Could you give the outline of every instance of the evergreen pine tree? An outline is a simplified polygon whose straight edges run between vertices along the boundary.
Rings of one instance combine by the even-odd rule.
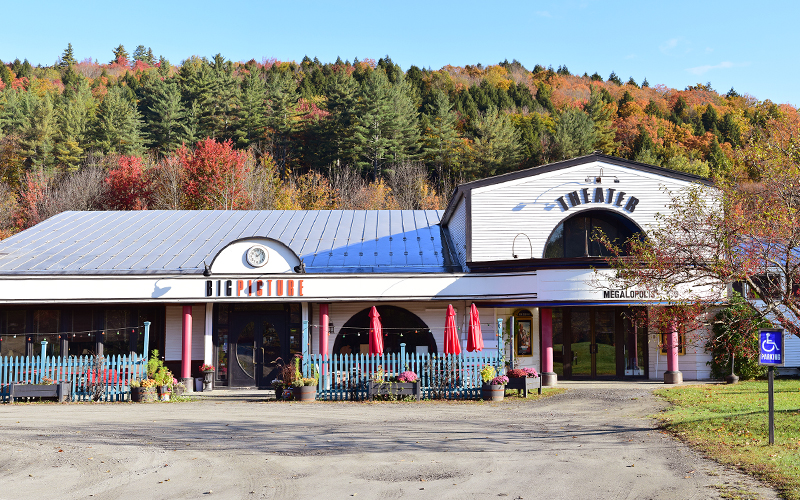
[[[646,77],[645,78],[642,83],[641,87],[644,88],[649,88],[649,83]]]
[[[265,139],[267,120],[266,85],[256,68],[242,79],[241,88],[241,104],[236,134],[236,143],[238,148],[246,148]]]
[[[240,105],[240,91],[239,83],[233,73],[233,66],[231,62],[224,59],[221,54],[217,54],[210,66],[211,71],[208,75],[208,85],[197,102],[201,113],[200,120],[200,130],[202,136],[214,138],[221,141],[235,138],[236,122]]]
[[[148,98],[140,100],[140,104],[145,101],[147,108],[143,113],[146,133],[149,147],[157,149],[160,153],[164,154],[172,152],[179,148],[184,142],[189,142],[190,134],[184,119],[186,114],[182,101],[178,82],[174,79],[167,79],[163,81],[158,78],[154,78],[146,85]]]
[[[612,71],[607,81],[614,83],[618,85],[622,85],[621,79],[618,77],[614,71]]]
[[[388,78],[383,70],[376,70],[367,74],[359,92],[358,109],[354,117],[352,134],[349,138],[349,145],[356,154],[355,164],[371,175],[375,181],[381,178],[387,159],[392,160],[388,153],[393,146],[394,139],[392,135],[395,124],[395,111],[393,107],[391,87]]]
[[[7,65],[0,60],[0,80],[4,83],[6,87],[10,87],[13,80],[13,76],[11,71]]]
[[[616,148],[615,138],[616,132],[613,126],[614,113],[613,106],[604,101],[602,92],[598,91],[595,85],[590,86],[590,97],[588,103],[584,106],[584,110],[590,117],[594,124],[594,131],[595,135],[594,150],[598,150],[610,155]]]
[[[356,110],[356,101],[359,87],[343,65],[339,65],[338,69],[331,75],[326,84],[325,93],[327,97],[326,108],[329,114],[328,119],[316,124],[312,133],[319,137],[319,141],[313,141],[313,148],[309,151],[314,159],[313,163],[319,166],[334,164],[338,167],[343,163],[351,165],[355,164],[356,154],[348,145],[352,133]]]
[[[92,129],[93,145],[105,153],[116,153],[128,155],[138,154],[142,152],[142,139],[140,114],[131,101],[126,98],[126,92],[120,87],[114,86],[108,88],[108,92],[99,106],[94,121]]]
[[[127,64],[128,58],[129,60],[129,55],[122,44],[121,44],[113,50],[114,58],[109,64],[113,64],[123,60]]]
[[[59,66],[63,69],[65,69],[77,63],[74,57],[74,52],[71,43],[68,43],[68,47],[64,51],[61,58]]]
[[[495,175],[517,169],[523,157],[523,153],[519,130],[513,124],[508,114],[493,107],[480,115],[471,124],[473,144],[469,173],[478,178]]]
[[[567,159],[588,154],[593,151],[597,139],[595,131],[595,124],[589,114],[577,108],[567,107],[558,118],[554,133],[554,139],[558,148],[560,159]]]
[[[421,121],[422,139],[422,153],[428,162],[433,165],[438,172],[450,172],[457,158],[460,142],[456,126],[458,119],[456,113],[451,110],[452,107],[446,94],[437,88],[433,93],[433,103],[427,107],[427,112],[423,114]]]
[[[650,99],[648,105],[644,108],[644,112],[648,115],[653,116],[659,118],[663,118],[663,114],[661,110],[655,102],[654,100]]]
[[[29,118],[20,130],[22,153],[27,157],[26,164],[28,168],[35,168],[41,170],[48,170],[53,164],[54,159],[52,155],[56,131],[56,117],[52,99],[50,93],[46,93],[38,98],[30,113]]]
[[[288,165],[295,148],[295,134],[297,130],[299,113],[297,107],[299,96],[297,92],[297,85],[291,73],[273,73],[271,78],[267,85],[268,109],[268,115],[267,124],[269,128],[272,142],[272,152],[282,178],[286,175]]]
[[[68,86],[62,94],[57,107],[57,119],[58,129],[54,151],[55,161],[60,167],[68,171],[74,171],[78,169],[84,157],[84,151],[87,146],[88,139],[87,134],[95,103],[88,83],[85,78],[81,78],[73,85]]]

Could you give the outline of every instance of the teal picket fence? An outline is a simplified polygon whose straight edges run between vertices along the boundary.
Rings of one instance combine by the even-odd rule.
[[[324,356],[317,354],[309,356],[303,366],[304,376],[311,376],[314,369],[319,377],[317,398],[321,400],[363,400],[368,398],[367,382],[382,370],[384,379],[388,380],[407,370],[415,373],[420,377],[422,393],[422,397],[434,399],[466,399],[479,397],[482,384],[480,370],[486,365],[494,366],[498,374],[504,374],[504,360],[495,355],[482,355],[475,353],[455,355],[408,353],[402,351],[398,353],[386,353],[382,355],[354,354],[339,354]]]
[[[4,402],[8,401],[11,384],[39,383],[46,377],[56,382],[69,382],[72,401],[87,401],[93,399],[93,392],[97,390],[102,401],[124,401],[130,398],[129,380],[146,378],[147,358],[134,354],[103,357],[99,363],[91,356],[52,357],[48,356],[28,357],[0,357],[0,399]]]

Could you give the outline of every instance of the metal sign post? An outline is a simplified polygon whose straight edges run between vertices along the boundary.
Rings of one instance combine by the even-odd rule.
[[[769,417],[769,444],[774,445],[774,366],[783,366],[784,362],[784,329],[761,329],[759,332],[759,343],[760,347],[759,364],[768,366],[768,395]]]

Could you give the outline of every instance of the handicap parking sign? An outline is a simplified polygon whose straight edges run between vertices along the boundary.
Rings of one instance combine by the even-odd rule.
[[[759,363],[763,365],[780,366],[784,364],[784,329],[761,329],[759,332],[759,338],[760,348]]]

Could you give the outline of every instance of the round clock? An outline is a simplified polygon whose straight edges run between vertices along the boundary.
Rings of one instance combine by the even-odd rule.
[[[256,245],[248,249],[246,255],[246,259],[249,264],[254,267],[260,267],[264,265],[268,262],[268,252],[266,248],[260,245]]]

